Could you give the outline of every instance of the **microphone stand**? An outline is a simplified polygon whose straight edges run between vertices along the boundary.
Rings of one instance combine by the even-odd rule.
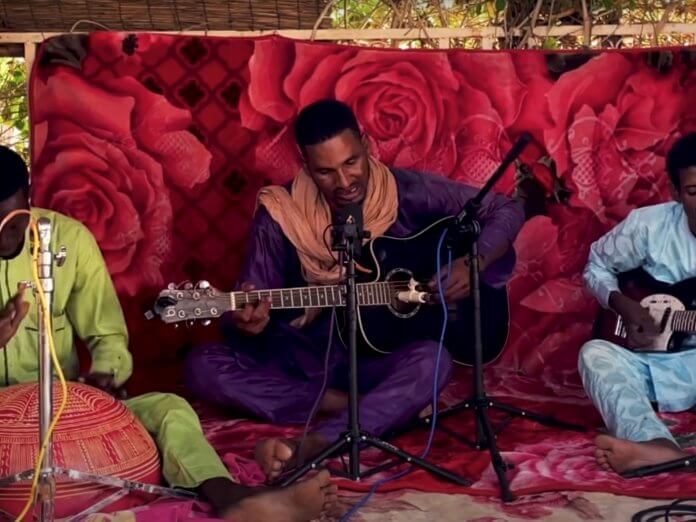
[[[80,520],[114,502],[128,494],[136,491],[184,499],[196,498],[196,494],[186,490],[169,488],[69,469],[53,466],[53,440],[49,437],[42,462],[38,487],[39,507],[38,521],[49,522],[54,520],[55,508],[56,476],[64,476],[71,480],[98,484],[120,489],[113,494],[97,502],[80,513],[66,519],[72,521]],[[39,357],[39,446],[43,443],[53,419],[53,364],[49,339],[51,335],[50,322],[45,316],[41,301],[37,298]],[[42,217],[37,222],[39,237],[33,239],[39,243],[39,280],[45,296],[46,306],[49,311],[53,309],[54,287],[53,267],[54,259],[59,267],[65,262],[67,251],[66,247],[61,247],[59,253],[54,255],[51,250],[52,232],[52,223],[48,218]],[[34,480],[34,469],[29,469],[0,479],[0,490],[13,484]],[[35,288],[35,296],[39,292]]]
[[[49,338],[51,334],[50,323],[45,316],[44,309],[39,303],[38,309],[39,313],[39,389],[40,399],[39,403],[40,415],[39,443],[45,440],[53,417],[53,398],[52,393],[53,371]],[[53,255],[50,248],[52,231],[50,221],[44,218],[39,220],[38,224],[39,238],[39,281],[43,290],[47,310],[53,310],[54,281],[53,276]],[[52,438],[49,438],[43,460],[41,476],[39,484],[39,496],[41,500],[40,513],[40,520],[53,520],[54,514],[55,478],[52,472]]]
[[[503,411],[514,416],[529,418],[543,424],[583,431],[583,427],[563,422],[549,416],[539,414],[493,400],[487,396],[483,376],[483,363],[482,358],[483,350],[479,260],[477,244],[481,231],[478,215],[482,200],[504,173],[508,167],[529,143],[531,136],[525,133],[513,147],[495,172],[474,198],[468,201],[449,226],[446,245],[453,255],[456,248],[463,244],[467,244],[470,273],[470,286],[473,302],[474,324],[474,395],[462,402],[439,412],[437,417],[444,418],[462,410],[473,410],[476,429],[476,439],[474,445],[476,449],[489,449],[493,466],[500,484],[502,500],[506,502],[514,500],[515,496],[511,492],[506,473],[512,466],[503,460],[496,442],[496,435],[487,412],[491,408]],[[422,422],[430,424],[433,416],[427,416]]]
[[[620,476],[624,478],[640,478],[652,475],[678,470],[682,471],[687,470],[696,469],[696,454],[653,465],[637,468],[621,473]]]
[[[394,445],[363,431],[360,426],[359,415],[357,340],[358,316],[358,298],[356,288],[355,258],[360,255],[362,240],[369,238],[369,232],[363,230],[354,220],[349,219],[345,224],[336,226],[332,250],[340,252],[346,269],[346,297],[348,328],[349,370],[349,414],[347,430],[315,457],[289,474],[279,483],[282,488],[291,484],[311,470],[315,469],[326,459],[348,452],[349,456],[348,473],[341,470],[329,469],[333,474],[356,481],[393,467],[402,463],[407,463],[425,470],[439,477],[465,487],[470,486],[471,481],[404,451]],[[373,447],[397,457],[390,462],[364,471],[360,470],[360,455],[361,447]]]

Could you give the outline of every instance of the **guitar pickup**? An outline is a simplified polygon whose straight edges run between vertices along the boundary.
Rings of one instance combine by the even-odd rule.
[[[627,335],[627,331],[624,323],[622,317],[617,315],[617,319],[614,330],[614,335],[621,338],[625,338]]]
[[[660,324],[660,332],[664,332],[667,327],[668,323],[669,320],[672,314],[672,309],[673,308],[670,307],[666,308],[661,321]]]

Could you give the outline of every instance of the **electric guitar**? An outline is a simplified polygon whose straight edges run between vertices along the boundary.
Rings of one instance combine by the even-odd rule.
[[[359,347],[386,354],[407,343],[418,340],[430,340],[439,341],[443,324],[444,312],[438,295],[424,291],[421,283],[429,281],[436,271],[436,254],[440,237],[453,218],[449,217],[437,221],[416,234],[403,238],[382,236],[372,239],[362,247],[364,255],[359,258],[360,265],[371,270],[367,276],[359,274],[356,289],[358,304],[358,333]],[[345,308],[346,298],[344,285],[313,286],[240,292],[223,292],[203,282],[193,287],[191,283],[181,289],[171,285],[159,294],[154,309],[164,322],[169,323],[216,318],[227,312],[241,309],[247,304],[270,298],[271,309],[314,308]],[[481,282],[483,361],[485,365],[498,358],[506,344],[509,328],[508,296],[506,287],[496,289]],[[455,361],[463,365],[474,364],[473,299],[468,297],[453,305],[449,305],[445,345]],[[339,312],[339,334],[346,331],[345,314]],[[447,250],[443,245],[441,259],[447,260]]]
[[[594,334],[596,338],[600,338],[636,352],[649,353],[668,353],[682,351],[693,347],[683,347],[683,342],[689,335],[696,334],[696,277],[672,285],[658,281],[641,269],[637,269],[619,275],[619,286],[624,295],[640,302],[643,307],[648,308],[658,327],[658,333],[649,348],[636,348],[629,345],[626,325],[621,317],[611,310],[601,310],[595,324]]]

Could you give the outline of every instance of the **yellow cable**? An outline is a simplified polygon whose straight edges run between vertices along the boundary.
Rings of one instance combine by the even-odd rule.
[[[39,296],[40,305],[45,319],[48,332],[48,337],[52,360],[60,381],[62,390],[62,397],[60,405],[49,427],[36,460],[33,479],[30,494],[24,507],[15,522],[21,522],[34,504],[41,472],[41,464],[48,445],[49,440],[67,404],[68,395],[67,384],[56,352],[52,326],[52,316],[41,283],[39,275],[39,236],[37,222],[31,217],[31,213],[27,210],[19,210],[9,213],[0,224],[0,231],[10,219],[19,214],[30,214],[30,226],[34,236],[34,247],[32,251],[32,272],[35,286]]]

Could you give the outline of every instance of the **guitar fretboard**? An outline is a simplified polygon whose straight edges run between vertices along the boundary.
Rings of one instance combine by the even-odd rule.
[[[677,311],[672,313],[671,323],[673,332],[674,331],[686,333],[696,333],[696,311]]]
[[[230,297],[230,310],[240,309],[247,304],[254,304],[265,299],[270,299],[271,309],[318,308],[340,306],[346,306],[346,296],[342,286],[316,286],[314,287],[306,287],[239,292],[231,292]],[[377,283],[361,283],[356,286],[358,305],[385,305],[390,304],[392,300],[390,284],[385,282]]]

